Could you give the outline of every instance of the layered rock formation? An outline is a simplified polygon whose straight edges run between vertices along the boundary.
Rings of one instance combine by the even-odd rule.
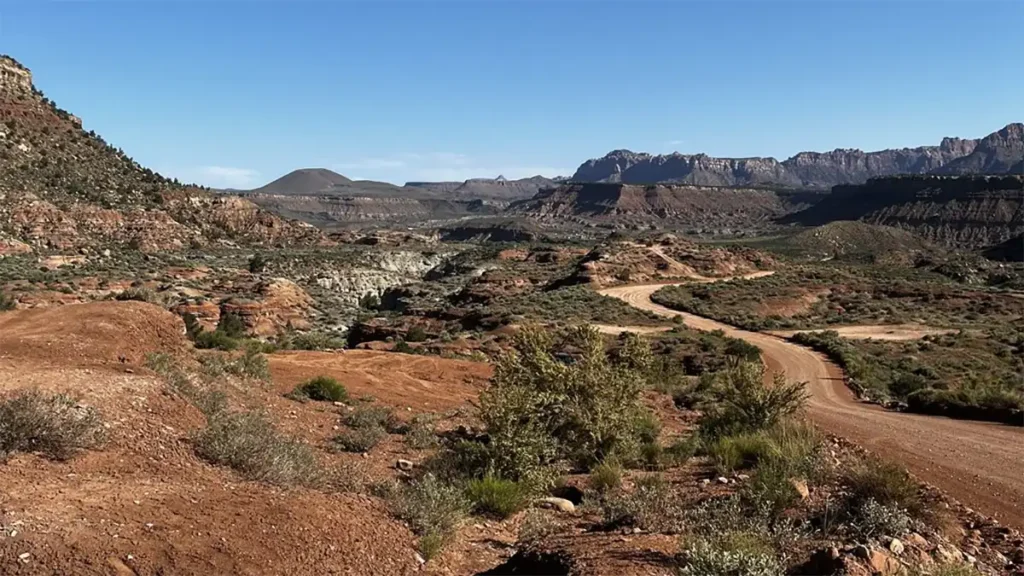
[[[188,186],[167,179],[142,166],[92,132],[83,131],[80,120],[55,105],[32,85],[30,72],[11,58],[0,56],[0,235],[5,234],[35,248],[63,250],[98,245],[120,245],[147,250],[174,249],[220,241],[266,244],[281,242],[314,243],[323,239],[319,232],[308,225],[284,221],[244,200],[219,198],[200,188]]]
[[[838,186],[819,203],[805,210],[783,218],[783,222],[815,226],[838,220],[857,220],[909,230],[931,241],[953,246],[978,248],[1002,242],[1017,234],[1024,233],[1024,176],[965,176],[961,177],[915,176],[875,178],[862,185]]]
[[[1012,124],[980,140],[953,138],[944,138],[939,145],[866,152],[854,149],[837,149],[830,152],[802,152],[781,162],[773,158],[715,158],[703,154],[691,155],[680,154],[656,155],[620,150],[613,151],[601,158],[589,160],[579,167],[571,180],[582,182],[617,182],[633,184],[670,183],[729,186],[773,185],[791,187],[826,189],[839,184],[864,182],[869,178],[899,174],[960,173],[998,174],[1012,172],[1015,164],[1024,162],[1024,124]]]
[[[733,230],[748,230],[771,225],[776,218],[805,207],[818,199],[816,194],[753,188],[725,188],[701,186],[658,185],[642,186],[600,183],[574,183],[543,191],[530,200],[513,203],[509,209],[509,213],[542,218],[565,218],[580,217],[626,223],[640,223],[660,220],[698,232],[725,232]]]

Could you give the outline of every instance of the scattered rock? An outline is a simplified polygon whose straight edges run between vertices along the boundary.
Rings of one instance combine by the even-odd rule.
[[[904,553],[905,547],[903,543],[897,538],[892,538],[889,542],[888,547],[891,552],[896,555],[901,555]]]
[[[909,535],[906,539],[909,544],[922,548],[929,548],[930,546],[929,542],[922,536],[915,532]]]
[[[414,554],[415,560],[421,565],[426,563],[425,559],[422,555],[417,552],[415,553]]]
[[[413,462],[403,459],[398,459],[396,463],[396,468],[403,471],[411,471],[414,466]]]
[[[940,563],[945,564],[960,563],[964,561],[963,554],[958,549],[941,545],[936,545],[934,553],[935,557]]]
[[[547,497],[539,500],[538,505],[544,508],[553,508],[568,513],[575,513],[575,505],[567,499],[554,497]]]
[[[729,483],[729,479],[725,477],[719,477],[715,480],[720,484],[727,484]]]

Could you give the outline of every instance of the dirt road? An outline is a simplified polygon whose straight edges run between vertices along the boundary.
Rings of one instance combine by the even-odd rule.
[[[855,442],[881,456],[902,463],[922,479],[939,487],[962,502],[1017,529],[1024,529],[1024,429],[1000,425],[886,411],[877,406],[858,402],[843,382],[841,370],[822,355],[773,335],[746,331],[705,318],[672,310],[651,301],[650,296],[665,284],[607,288],[599,292],[620,299],[636,307],[667,317],[682,316],[687,326],[701,330],[721,330],[731,337],[742,339],[759,347],[770,370],[783,372],[789,380],[809,382],[809,417],[824,429]],[[601,325],[602,332],[614,332],[614,328]],[[650,332],[650,326],[635,331]]]

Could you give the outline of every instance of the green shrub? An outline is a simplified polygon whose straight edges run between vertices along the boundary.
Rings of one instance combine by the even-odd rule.
[[[650,531],[669,532],[677,532],[682,528],[684,512],[677,497],[671,493],[668,485],[663,478],[657,475],[651,475],[638,479],[633,490],[628,492],[621,490],[607,495],[602,503],[603,523],[609,527],[631,526]]]
[[[851,523],[851,527],[857,536],[865,541],[882,536],[900,537],[910,531],[911,519],[907,512],[895,506],[881,504],[870,498],[854,511],[854,517]]]
[[[663,468],[665,463],[665,450],[658,442],[645,442],[639,447],[638,460],[640,465],[647,470],[659,470]]]
[[[514,481],[502,479],[488,473],[483,478],[470,481],[467,487],[467,495],[476,513],[493,516],[500,519],[504,519],[519,511],[525,506],[529,492],[523,484]]]
[[[594,328],[586,327],[573,329],[566,337],[566,345],[579,352],[572,362],[560,361],[552,333],[535,327],[526,327],[516,334],[513,343],[514,351],[499,358],[491,384],[481,395],[481,416],[487,427],[498,472],[508,478],[533,482],[538,476],[550,473],[550,467],[556,463],[567,462],[586,469],[614,454],[635,454],[640,442],[636,423],[644,410],[639,397],[646,384],[643,376],[650,361],[650,351],[635,334],[629,335],[613,360],[605,352],[602,337]]]
[[[4,293],[0,293],[0,311],[9,311],[15,309],[17,305],[17,301],[14,297]]]
[[[267,381],[271,378],[268,361],[263,354],[248,349],[244,355],[232,359],[224,364],[224,370],[228,373],[242,378]]]
[[[776,425],[802,408],[807,397],[803,383],[787,383],[781,374],[776,374],[772,385],[764,385],[764,368],[762,364],[745,363],[720,373],[718,377],[722,379],[721,387],[725,394],[721,405],[704,416],[700,424],[701,435],[706,438],[713,439],[722,436],[765,430]]]
[[[349,412],[343,416],[342,421],[345,425],[354,428],[362,428],[373,427],[380,428],[389,432],[396,433],[400,431],[399,427],[400,423],[391,408],[384,406],[360,406]]]
[[[215,331],[222,332],[231,338],[239,338],[244,337],[247,331],[247,327],[242,317],[232,312],[229,312],[221,315],[217,327]]]
[[[517,538],[517,547],[525,548],[529,549],[535,547],[549,537],[559,532],[562,528],[561,524],[550,514],[540,509],[533,508],[529,510],[525,513],[522,521],[519,526]]]
[[[709,456],[717,472],[721,474],[729,473],[739,469],[754,467],[760,462],[769,458],[776,449],[770,438],[765,433],[757,432],[720,437],[709,443],[704,450],[705,454]]]
[[[168,374],[177,369],[177,362],[173,356],[167,353],[150,353],[146,355],[145,362],[146,367],[163,376]]]
[[[415,325],[408,330],[404,339],[408,342],[423,342],[427,340],[428,336],[424,328],[419,325]]]
[[[424,463],[424,468],[443,480],[454,483],[472,479],[482,478],[489,472],[493,471],[494,457],[490,445],[479,442],[467,440],[460,440],[452,445],[443,447],[432,457]]]
[[[213,331],[204,331],[197,334],[194,340],[195,347],[201,349],[218,349],[224,351],[231,351],[236,350],[239,346],[238,340],[219,330]]]
[[[612,459],[601,463],[592,470],[589,479],[589,487],[600,493],[606,493],[611,491],[620,487],[622,482],[622,466],[616,461]]]
[[[844,475],[843,482],[848,489],[851,509],[857,509],[870,500],[884,506],[890,506],[908,511],[912,514],[917,514],[923,511],[923,503],[919,495],[918,486],[903,468],[893,463],[871,460],[859,462]]]
[[[691,459],[697,452],[699,445],[699,440],[697,435],[678,438],[664,450],[663,457],[663,462],[669,465],[682,465]]]
[[[338,449],[348,452],[367,452],[377,445],[387,436],[387,432],[380,426],[364,426],[342,431],[332,439]]]
[[[685,563],[679,574],[699,576],[777,576],[785,573],[784,567],[774,555],[756,547],[751,548],[739,542],[722,539],[711,540],[699,538],[688,543],[685,550]]]
[[[405,442],[410,448],[417,449],[424,449],[433,448],[438,445],[438,440],[435,430],[435,424],[437,417],[432,414],[417,414],[410,422],[405,435]]]
[[[411,530],[421,537],[420,550],[427,558],[435,556],[454,533],[469,509],[469,504],[459,489],[438,479],[433,475],[428,473],[415,482],[400,486],[389,494],[387,498],[392,511],[397,517],[409,523]]]
[[[237,471],[245,478],[277,485],[314,484],[321,478],[321,471],[313,451],[306,445],[280,434],[263,414],[255,412],[232,413],[221,411],[209,416],[208,424],[194,439],[195,452],[202,458],[214,464],[227,466]]]
[[[347,346],[345,339],[336,337],[326,333],[320,332],[307,332],[305,333],[289,334],[280,338],[277,342],[281,349],[290,350],[334,350],[343,349]]]
[[[635,420],[635,433],[641,443],[656,443],[659,437],[662,425],[659,419],[651,413],[646,411],[640,413]]]
[[[52,460],[68,460],[82,450],[94,447],[102,443],[104,437],[103,428],[99,415],[94,408],[81,405],[68,396],[62,394],[50,395],[34,390],[21,392],[0,401],[0,461],[4,461],[15,452],[38,453]]]
[[[793,484],[793,480],[807,480],[820,478],[825,472],[822,456],[822,442],[820,436],[810,425],[784,421],[767,430],[720,437],[705,444],[703,450],[710,457],[718,472],[723,474],[740,469],[754,469],[754,479],[744,487],[743,491],[746,498],[761,509],[774,515],[780,514],[798,500],[799,495]]]
[[[348,400],[347,390],[335,379],[331,377],[322,375],[311,379],[297,386],[292,393],[294,397],[304,398],[315,401],[321,401],[342,402]]]

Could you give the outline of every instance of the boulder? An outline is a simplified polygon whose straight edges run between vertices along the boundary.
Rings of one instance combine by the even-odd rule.
[[[562,512],[571,513],[575,513],[575,505],[567,499],[555,497],[548,497],[538,500],[537,505],[543,508],[556,509]]]

